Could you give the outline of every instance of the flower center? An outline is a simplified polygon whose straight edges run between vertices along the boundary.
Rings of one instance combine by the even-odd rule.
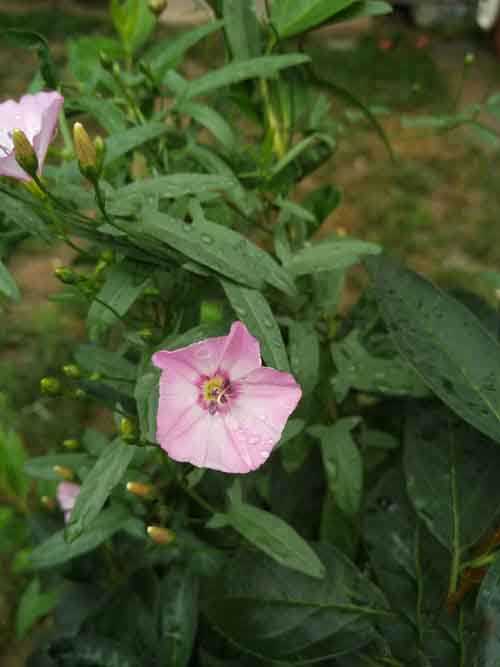
[[[201,384],[201,399],[204,407],[208,410],[210,414],[215,414],[227,407],[229,398],[234,394],[229,379],[220,374],[217,374],[209,378],[204,379]]]

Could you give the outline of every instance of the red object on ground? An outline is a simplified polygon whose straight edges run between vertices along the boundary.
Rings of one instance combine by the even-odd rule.
[[[418,49],[422,49],[427,47],[430,43],[430,39],[428,35],[424,34],[418,36],[415,43],[415,47]]]
[[[391,39],[385,38],[384,39],[380,39],[378,42],[378,48],[383,51],[387,51],[391,50],[393,46],[393,42]]]

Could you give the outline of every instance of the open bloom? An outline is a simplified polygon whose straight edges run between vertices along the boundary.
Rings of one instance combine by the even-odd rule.
[[[0,176],[8,176],[20,180],[30,180],[30,176],[20,167],[16,160],[12,135],[13,131],[17,129],[24,132],[38,159],[39,171],[41,171],[49,145],[53,139],[59,115],[64,99],[58,92],[40,92],[36,94],[23,96],[19,102],[8,100],[0,105]]]
[[[209,468],[231,473],[247,473],[263,464],[280,438],[286,422],[301,397],[301,389],[290,374],[262,366],[259,343],[241,322],[234,322],[227,336],[215,337],[172,351],[159,351],[153,355],[153,364],[161,369],[159,408],[157,416],[157,440],[173,460],[190,462],[195,466]]]
[[[80,492],[81,485],[65,481],[58,484],[57,491],[57,498],[60,508],[63,510],[65,523],[69,522],[74,505]]]

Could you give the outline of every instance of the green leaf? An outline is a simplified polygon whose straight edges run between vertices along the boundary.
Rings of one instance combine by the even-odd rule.
[[[293,146],[272,168],[270,174],[273,178],[281,172],[294,161],[303,153],[316,143],[323,143],[331,151],[335,150],[336,143],[335,139],[329,135],[316,133],[303,139]]]
[[[66,535],[69,542],[73,542],[85,532],[101,511],[112,491],[120,482],[128,467],[136,451],[136,447],[123,443],[120,439],[116,439],[104,449],[101,455],[84,480],[72,512]]]
[[[117,532],[125,528],[130,518],[129,510],[122,506],[115,506],[103,511],[86,531],[77,539],[70,543],[65,540],[65,529],[54,534],[47,540],[33,549],[30,556],[30,563],[33,568],[38,569],[50,568],[64,563],[74,558],[89,552],[110,538]]]
[[[319,558],[305,540],[287,523],[275,515],[248,504],[238,502],[231,505],[230,510],[222,516],[235,530],[258,549],[283,566],[302,573],[314,578],[324,578],[325,570]]]
[[[192,102],[185,102],[178,106],[179,113],[188,115],[197,123],[211,132],[226,150],[233,151],[236,140],[231,125],[227,122],[223,116],[209,106]]]
[[[121,157],[144,144],[165,134],[168,129],[166,124],[156,121],[152,121],[125,130],[111,135],[106,141],[106,146],[105,165],[108,166]]]
[[[162,663],[171,667],[187,667],[191,656],[197,631],[198,617],[198,580],[186,563],[176,563],[169,567],[168,572],[161,585],[160,596],[161,603],[160,614],[160,634],[162,638],[161,657]]]
[[[4,31],[0,31],[0,35],[3,35],[7,41],[12,43],[16,46],[36,50],[40,63],[40,72],[48,88],[55,90],[58,86],[58,79],[55,65],[51,55],[48,43],[44,36],[36,32],[16,29],[9,29]]]
[[[145,272],[143,268],[137,264],[129,261],[126,261],[113,265],[106,274],[105,282],[90,306],[87,317],[87,325],[90,340],[98,341],[110,326],[117,323],[129,310],[142,293],[149,281],[150,272]]]
[[[20,438],[13,430],[5,431],[0,426],[0,489],[10,495],[17,496],[21,498],[25,498],[29,490],[29,482],[26,477],[24,468],[27,456],[22,442]]]
[[[500,367],[500,347],[475,316],[463,305],[415,273],[405,269],[383,257],[366,261],[383,317],[401,354],[436,394],[465,420],[495,440],[500,441],[500,376],[495,370]]]
[[[39,620],[51,612],[56,605],[58,600],[58,595],[55,591],[51,592],[42,593],[40,587],[40,579],[37,577],[32,580],[24,591],[20,599],[16,614],[16,635],[19,640],[24,639],[29,631],[34,625]]]
[[[360,422],[360,417],[341,418],[332,426],[323,426],[319,425],[308,428],[308,433],[320,440],[323,462],[329,489],[341,511],[349,517],[355,516],[360,510],[363,492],[363,461],[359,450],[350,433]]]
[[[380,246],[362,241],[347,239],[331,239],[307,246],[292,256],[286,267],[293,275],[297,276],[319,272],[342,269],[359,262],[362,256],[369,254],[378,254],[381,250]]]
[[[500,660],[500,635],[498,631],[500,608],[500,559],[496,558],[489,567],[485,577],[482,582],[476,601],[476,610],[477,626],[479,630],[476,644],[477,652],[473,663],[474,667],[497,667]]]
[[[387,357],[372,356],[359,341],[359,332],[354,330],[340,342],[332,343],[331,347],[332,357],[338,370],[333,379],[334,391],[338,401],[343,401],[351,387],[360,391],[373,392],[391,396],[406,396],[423,397],[429,394],[427,387],[409,364],[399,356]]]
[[[0,259],[0,293],[2,293],[9,298],[13,300],[18,302],[21,297],[19,290],[14,280],[9,272],[5,266]]]
[[[353,21],[360,18],[385,15],[392,12],[393,8],[391,4],[383,0],[359,0],[341,11],[333,18],[332,23],[347,21]]]
[[[159,372],[149,372],[139,378],[136,385],[134,394],[137,404],[137,409],[140,429],[142,437],[150,442],[156,442],[156,418],[158,409],[159,391]]]
[[[222,286],[231,305],[240,320],[245,323],[250,331],[261,343],[263,360],[270,366],[279,370],[289,372],[289,362],[280,330],[269,305],[262,293],[256,290],[243,287],[229,281],[221,280]]]
[[[272,4],[271,13],[271,21],[280,38],[285,39],[305,32],[331,19],[338,13],[359,0],[274,0]]]
[[[211,93],[220,88],[236,84],[249,79],[262,78],[270,78],[283,69],[310,62],[310,58],[306,55],[298,54],[285,54],[287,55],[265,56],[255,58],[242,62],[234,62],[211,72],[189,82],[182,95],[183,100]]]
[[[122,380],[124,385],[135,382],[136,376],[136,369],[134,365],[118,353],[106,349],[95,345],[85,344],[77,347],[74,355],[76,363],[84,370],[90,373],[98,373],[105,377]]]
[[[259,22],[257,18],[256,0],[249,0],[242,2],[239,0],[223,0],[223,12],[225,23],[225,32],[227,40],[229,44],[234,61],[244,61],[259,56],[262,50],[261,39],[261,31]]]
[[[329,659],[367,646],[377,636],[372,621],[387,614],[385,601],[382,595],[343,554],[328,545],[320,545],[314,549],[327,570],[324,579],[316,579],[285,569],[262,554],[252,552],[241,552],[227,562],[220,575],[208,582],[204,610],[211,624],[225,637],[240,650],[257,658],[293,665]]]
[[[31,458],[25,463],[24,470],[27,475],[37,479],[53,481],[61,481],[61,477],[54,472],[53,468],[57,465],[71,469],[78,473],[85,471],[92,465],[93,459],[87,454],[82,453],[68,454],[63,453]]]
[[[313,322],[292,321],[289,326],[289,351],[291,370],[306,396],[312,393],[318,382],[319,378],[320,356],[320,347],[318,335]]]
[[[458,556],[462,551],[475,543],[492,525],[500,510],[500,488],[497,471],[500,464],[500,450],[497,445],[441,407],[432,409],[428,405],[413,409],[406,423],[404,465],[409,496],[416,511],[429,530],[444,547]]]
[[[110,11],[114,26],[120,37],[124,48],[127,54],[131,56],[146,42],[153,31],[156,23],[155,17],[148,7],[144,0],[111,0]]]
[[[225,21],[219,20],[217,21],[212,21],[188,31],[183,31],[180,35],[173,37],[169,35],[166,39],[159,42],[145,53],[142,59],[150,65],[157,76],[163,76],[166,70],[177,66],[187,50],[209,35],[217,31],[223,27]]]
[[[124,132],[127,128],[127,121],[126,116],[120,107],[110,100],[103,97],[89,96],[81,95],[77,99],[72,105],[77,109],[91,115],[99,124],[104,129],[111,134]]]

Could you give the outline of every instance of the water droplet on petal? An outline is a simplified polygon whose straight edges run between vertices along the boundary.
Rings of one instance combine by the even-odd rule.
[[[255,435],[251,435],[248,440],[248,443],[252,446],[254,446],[260,443],[261,439],[259,436]]]
[[[261,450],[259,453],[260,457],[264,460],[268,458],[269,452],[266,450]]]

